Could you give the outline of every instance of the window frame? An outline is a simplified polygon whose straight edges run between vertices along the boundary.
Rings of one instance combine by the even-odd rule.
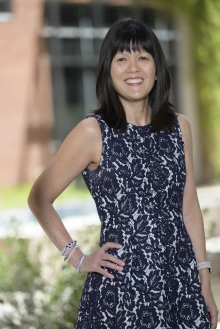
[[[0,22],[6,22],[11,20],[13,16],[11,9],[11,0],[0,0],[0,4],[1,3],[5,4],[5,10],[3,11],[2,12],[0,8]]]

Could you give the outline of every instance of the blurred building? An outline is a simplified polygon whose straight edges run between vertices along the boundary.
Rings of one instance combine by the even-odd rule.
[[[0,186],[7,185],[16,185],[23,182],[31,181],[39,172],[51,156],[51,150],[50,143],[53,120],[51,93],[51,77],[49,57],[45,48],[45,40],[39,35],[43,26],[44,8],[40,0],[0,0],[0,135],[0,148],[1,152],[0,165]]]
[[[120,17],[131,17],[143,20],[153,28],[161,43],[166,56],[173,81],[172,98],[178,112],[185,114],[191,121],[194,137],[194,161],[196,168],[196,182],[202,182],[202,169],[196,108],[196,100],[193,83],[190,77],[190,50],[189,37],[190,31],[187,23],[180,19],[176,22],[168,13],[162,12],[152,5],[152,1],[140,1],[141,5],[137,5],[138,1],[120,0],[99,0],[94,1],[84,0],[0,0],[0,96],[1,112],[0,128],[1,134],[0,145],[2,153],[0,164],[0,184],[13,185],[32,180],[40,173],[51,156],[57,149],[70,130],[88,113],[97,106],[95,92],[96,70],[101,43],[109,27]]]

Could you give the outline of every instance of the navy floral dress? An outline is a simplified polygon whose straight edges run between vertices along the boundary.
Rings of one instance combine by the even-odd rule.
[[[183,193],[186,176],[184,149],[184,144],[180,127],[177,117],[171,133],[163,131],[151,133],[151,124],[143,126],[136,126],[128,123],[126,132],[121,134],[117,129],[109,127],[99,115],[91,114],[99,123],[103,138],[102,153],[99,166],[91,172],[87,167],[82,173],[83,177],[91,194],[95,201],[101,223],[100,240],[100,246],[109,241],[122,244],[123,248],[119,249],[111,248],[106,252],[121,259],[126,263],[122,272],[105,267],[102,268],[114,275],[115,279],[110,279],[96,272],[88,272],[81,298],[76,329],[211,329],[209,315],[202,291],[194,250],[183,220],[182,211]]]

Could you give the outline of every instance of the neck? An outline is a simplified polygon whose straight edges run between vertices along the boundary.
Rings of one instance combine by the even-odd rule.
[[[149,105],[148,106],[148,101],[142,102],[127,102],[127,103],[123,101],[122,103],[125,111],[126,117],[127,122],[136,125],[146,125],[150,123],[151,121],[151,113],[152,111]]]

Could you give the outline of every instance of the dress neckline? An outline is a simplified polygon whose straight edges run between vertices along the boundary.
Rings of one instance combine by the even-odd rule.
[[[143,129],[148,127],[151,126],[151,123],[144,125],[135,125],[127,122],[127,126],[130,127],[138,129]]]

